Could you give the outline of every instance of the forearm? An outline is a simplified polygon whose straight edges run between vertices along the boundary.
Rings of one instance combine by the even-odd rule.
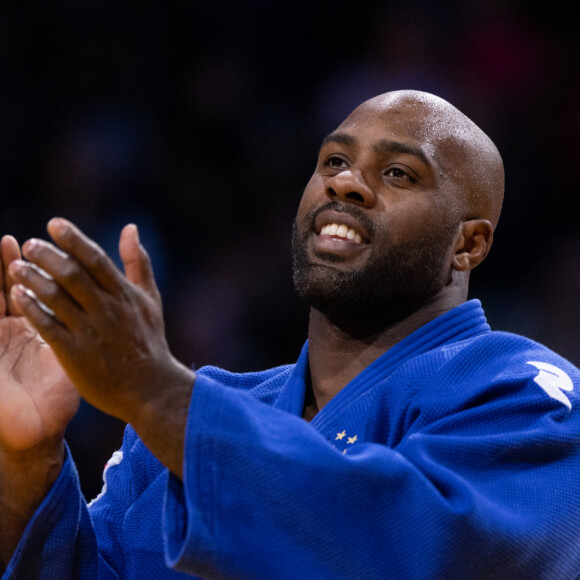
[[[0,520],[0,569],[4,570],[10,560],[29,521],[57,478],[62,468],[64,457],[64,444],[61,438],[46,441],[29,451],[20,453],[0,453],[0,512],[2,516]]]

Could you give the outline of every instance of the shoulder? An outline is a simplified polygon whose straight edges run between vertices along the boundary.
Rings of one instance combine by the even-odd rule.
[[[225,386],[242,390],[263,402],[271,404],[277,397],[280,391],[294,370],[295,364],[288,364],[261,371],[241,373],[230,372],[215,366],[205,366],[196,371],[199,376],[205,377],[218,382]]]
[[[504,332],[493,332],[489,338],[491,349],[494,354],[486,364],[485,369],[494,381],[515,382],[529,386],[541,396],[546,395],[570,408],[573,400],[580,404],[580,370],[571,362],[547,347],[535,341],[525,337]]]
[[[491,401],[543,407],[547,410],[571,409],[574,404],[580,407],[580,371],[574,364],[545,346],[526,337],[505,332],[491,331],[442,348],[437,369],[431,377],[427,388],[422,390],[425,397],[436,396],[439,400],[450,398],[460,405],[472,405]]]
[[[531,339],[507,332],[493,331],[478,336],[457,346],[456,356],[452,357],[451,364],[460,367],[463,372],[472,373],[481,373],[490,377],[523,379],[527,377],[535,377],[542,368],[547,369],[551,366],[557,367],[569,376],[572,381],[580,385],[580,371],[574,364],[547,347]]]

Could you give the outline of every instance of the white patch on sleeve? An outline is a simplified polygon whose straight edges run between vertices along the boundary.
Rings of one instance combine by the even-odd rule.
[[[123,459],[123,452],[119,450],[114,452],[112,456],[109,460],[105,466],[103,473],[103,482],[104,484],[102,489],[98,496],[91,501],[88,505],[90,508],[92,504],[98,500],[106,493],[107,489],[107,483],[106,474],[110,467],[120,464]]]
[[[563,391],[572,391],[574,387],[572,381],[566,372],[559,368],[551,364],[537,361],[527,361],[527,363],[537,368],[540,371],[534,380],[550,397],[559,401],[571,409],[572,406],[570,400]]]

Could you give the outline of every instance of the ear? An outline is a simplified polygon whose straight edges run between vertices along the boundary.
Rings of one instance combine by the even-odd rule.
[[[461,231],[456,244],[452,264],[454,269],[458,271],[470,271],[482,262],[487,255],[491,247],[493,239],[493,227],[489,220],[481,219],[473,219],[463,222],[461,227]]]

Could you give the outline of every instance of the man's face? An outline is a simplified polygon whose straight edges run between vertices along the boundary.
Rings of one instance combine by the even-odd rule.
[[[338,322],[343,321],[382,325],[402,318],[434,297],[450,280],[454,241],[461,219],[454,193],[455,187],[442,160],[436,124],[432,123],[414,107],[401,103],[388,108],[364,106],[358,109],[323,143],[315,171],[305,190],[294,225],[293,240],[294,276],[296,288],[303,299]]]

